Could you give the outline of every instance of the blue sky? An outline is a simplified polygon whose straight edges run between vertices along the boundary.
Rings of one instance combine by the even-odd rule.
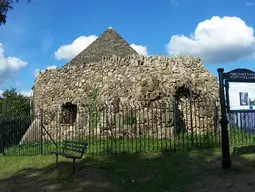
[[[22,93],[27,94],[32,88],[36,72],[52,66],[61,67],[88,45],[110,26],[115,30],[130,44],[142,54],[152,55],[165,53],[167,55],[189,55],[200,56],[204,65],[212,74],[217,75],[217,68],[222,67],[227,71],[236,68],[247,68],[255,71],[255,39],[253,31],[255,27],[255,1],[235,0],[226,0],[222,1],[214,0],[163,0],[159,1],[151,0],[131,0],[127,1],[111,0],[78,0],[68,1],[34,0],[29,5],[24,0],[15,5],[13,10],[9,12],[6,25],[0,27],[0,91],[13,87]]]

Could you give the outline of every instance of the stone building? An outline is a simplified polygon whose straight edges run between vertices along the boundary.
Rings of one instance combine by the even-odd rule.
[[[47,70],[39,74],[35,81],[33,88],[33,99],[35,108],[42,107],[42,104],[47,107],[57,107],[68,102],[77,104],[79,108],[82,104],[86,104],[88,91],[93,88],[99,88],[99,93],[100,101],[112,100],[117,94],[120,99],[121,103],[130,102],[140,103],[166,99],[170,98],[175,94],[183,94],[188,90],[189,82],[192,89],[193,96],[210,99],[218,99],[218,86],[216,78],[204,68],[199,58],[188,56],[176,57],[156,56],[141,56],[116,32],[111,28],[109,28],[89,46],[61,68]]]
[[[115,108],[126,105],[135,105],[146,110],[151,105],[157,102],[166,103],[177,98],[178,101],[187,101],[187,97],[195,100],[202,100],[208,103],[199,107],[206,111],[199,115],[195,121],[190,119],[190,113],[196,114],[198,109],[193,107],[193,112],[188,108],[183,105],[179,104],[178,107],[181,113],[186,115],[187,126],[196,124],[200,117],[212,118],[212,104],[208,101],[213,101],[218,100],[218,85],[216,77],[211,74],[203,66],[200,58],[188,56],[168,57],[164,55],[160,56],[144,56],[140,55],[116,32],[111,28],[107,28],[96,40],[69,62],[60,68],[47,70],[39,74],[34,82],[33,91],[33,100],[35,110],[42,108],[45,110],[44,125],[69,123],[77,127],[84,127],[85,116],[79,116],[76,114],[82,111],[86,111],[91,102],[91,94],[96,93],[96,100],[92,100],[98,105],[107,103]],[[64,120],[65,118],[60,115],[56,121],[56,111],[66,110],[74,112],[71,118]],[[121,114],[121,111],[116,111],[115,115]],[[103,131],[99,128],[97,128],[99,132]]]

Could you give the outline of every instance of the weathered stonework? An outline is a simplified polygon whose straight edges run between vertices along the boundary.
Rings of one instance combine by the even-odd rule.
[[[213,101],[218,100],[218,85],[215,77],[208,72],[203,66],[200,59],[188,56],[182,57],[149,56],[151,57],[137,56],[133,55],[125,58],[113,57],[105,57],[101,62],[85,64],[80,64],[69,66],[67,65],[62,68],[49,70],[39,74],[37,78],[33,89],[34,99],[34,104],[36,109],[45,108],[44,122],[51,133],[60,132],[65,129],[67,130],[62,132],[62,137],[74,135],[78,133],[85,135],[89,135],[89,126],[88,107],[90,100],[88,95],[91,89],[98,88],[98,95],[97,104],[102,104],[107,103],[113,107],[116,99],[119,99],[118,107],[122,108],[125,106],[139,106],[141,111],[141,109],[149,111],[149,116],[155,115],[160,119],[153,123],[152,117],[146,117],[145,120],[137,117],[137,124],[124,128],[119,126],[119,119],[107,128],[107,121],[102,119],[103,113],[105,114],[105,107],[97,124],[93,132],[104,137],[109,137],[117,132],[114,136],[122,137],[127,134],[133,136],[140,130],[143,134],[150,135],[156,134],[165,137],[173,137],[174,119],[172,102],[176,93],[180,98],[180,102],[178,106],[182,119],[189,132],[193,127],[193,132],[204,132],[215,127],[214,121],[212,121],[213,115]],[[76,124],[65,126],[61,125],[55,120],[61,118],[53,111],[59,111],[62,105],[68,102],[77,105],[78,113]],[[162,115],[154,111],[161,105],[158,105],[151,110],[148,106],[152,106],[156,102],[167,103],[167,111],[163,116],[171,118],[162,121]],[[193,109],[187,108],[187,100],[185,96],[191,86],[193,100],[203,100],[203,103],[198,102]],[[121,118],[125,113],[122,111],[115,113],[108,112],[109,119]],[[84,131],[74,131],[79,128]],[[171,125],[166,124],[171,120]],[[54,114],[51,119],[50,114]],[[192,118],[190,115],[192,109]],[[140,113],[143,113],[138,111],[136,115]]]
[[[137,56],[134,55],[126,58],[112,57],[103,58],[102,62],[85,64],[79,64],[71,66],[67,65],[59,69],[53,69],[40,73],[37,78],[33,89],[34,101],[34,106],[39,109],[42,105],[46,108],[56,108],[65,103],[70,102],[77,105],[79,109],[88,104],[88,94],[91,89],[98,88],[99,94],[99,103],[107,102],[112,103],[114,98],[118,97],[121,104],[135,104],[146,105],[158,100],[163,101],[168,101],[173,98],[174,94],[183,94],[178,92],[181,88],[188,89],[190,80],[193,96],[205,100],[214,100],[218,99],[218,86],[216,78],[205,69],[202,64],[200,58],[196,58],[188,56],[181,57],[149,56],[151,57]]]
[[[188,132],[201,133],[214,129],[218,127],[218,122],[215,120],[214,107],[218,113],[215,103],[219,99],[217,79],[203,67],[202,63],[200,58],[188,56],[175,57],[157,56],[142,56],[137,54],[132,48],[128,47],[125,41],[117,34],[112,29],[108,29],[100,38],[71,61],[61,68],[47,70],[39,74],[35,81],[33,89],[33,97],[35,110],[44,109],[43,123],[46,128],[52,137],[60,138],[73,137],[83,137],[89,135],[96,135],[102,137],[116,137],[120,138],[141,135],[160,137],[167,138],[172,138],[178,131],[187,130]],[[61,109],[63,105],[69,103],[75,105],[75,114],[77,111],[74,122],[67,124],[63,123],[61,119],[65,114]],[[110,41],[105,56],[103,51],[99,49],[105,43],[109,42],[110,36],[114,37],[116,41]],[[95,100],[91,101],[90,92],[95,89],[99,90]],[[127,124],[125,118],[130,118],[135,122]],[[112,53],[118,50],[122,44],[121,53],[116,54]],[[91,114],[91,107],[95,109]],[[189,103],[188,98],[193,100]],[[43,137],[48,138],[47,134]],[[93,53],[90,59],[90,53]]]

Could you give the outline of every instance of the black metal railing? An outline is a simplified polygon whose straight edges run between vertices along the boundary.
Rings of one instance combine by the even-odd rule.
[[[88,153],[95,154],[103,153],[114,154],[129,152],[130,153],[161,151],[187,151],[197,149],[203,149],[215,147],[219,147],[221,143],[221,131],[219,122],[220,112],[218,103],[214,101],[191,101],[183,99],[179,101],[159,102],[143,105],[120,105],[116,106],[107,104],[103,105],[85,106],[78,108],[70,107],[62,110],[48,109],[39,109],[33,112],[31,116],[23,116],[12,118],[3,117],[0,122],[0,152],[9,155],[27,155],[46,154],[52,151],[56,150],[60,147],[63,140],[85,141],[89,142]],[[254,128],[255,126],[254,115],[246,114],[229,114],[229,122],[230,141],[231,145],[255,143]]]

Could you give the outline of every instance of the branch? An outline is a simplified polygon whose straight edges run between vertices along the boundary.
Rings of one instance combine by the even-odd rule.
[[[8,11],[13,10],[13,4],[16,3],[14,2],[19,3],[19,0],[0,0],[0,25],[5,24],[6,24],[6,20]],[[30,1],[32,0],[27,0],[28,3],[32,2]]]

